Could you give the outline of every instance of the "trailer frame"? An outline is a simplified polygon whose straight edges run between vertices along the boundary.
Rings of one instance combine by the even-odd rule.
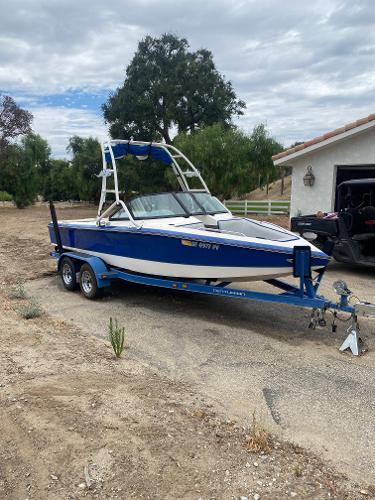
[[[57,262],[58,271],[62,274],[61,263],[65,257],[75,263],[75,281],[80,284],[82,293],[88,298],[95,298],[115,280],[185,292],[240,299],[244,299],[300,307],[311,310],[311,317],[309,328],[326,325],[326,311],[333,311],[332,331],[335,331],[335,322],[338,310],[350,314],[350,325],[348,329],[348,334],[339,351],[350,351],[353,355],[357,356],[367,351],[367,346],[360,334],[358,315],[375,315],[375,305],[363,301],[353,305],[349,302],[350,292],[345,285],[338,293],[338,301],[334,302],[318,293],[319,286],[324,275],[324,270],[316,271],[313,278],[310,261],[311,257],[311,249],[307,246],[295,247],[293,262],[293,275],[298,281],[298,286],[279,279],[269,279],[264,282],[273,286],[279,293],[262,292],[251,290],[230,287],[231,282],[217,282],[207,281],[202,283],[196,280],[184,279],[176,279],[135,273],[109,266],[100,258],[80,252],[75,252],[58,248],[51,255]],[[82,285],[82,264],[86,264],[84,277],[86,285],[90,285],[90,278],[97,293],[85,293],[92,288]]]

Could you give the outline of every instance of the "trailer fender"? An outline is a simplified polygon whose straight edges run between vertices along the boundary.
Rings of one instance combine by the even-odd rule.
[[[113,273],[109,272],[108,268],[104,261],[98,257],[86,255],[78,253],[72,252],[65,252],[60,254],[58,258],[58,271],[60,271],[60,265],[62,261],[63,257],[68,257],[74,261],[77,265],[77,278],[81,266],[85,263],[89,265],[92,269],[94,271],[97,282],[99,288],[107,287],[111,285],[111,280]]]

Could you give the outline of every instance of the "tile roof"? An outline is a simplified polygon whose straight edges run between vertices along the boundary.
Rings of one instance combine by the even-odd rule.
[[[336,129],[314,138],[294,147],[288,149],[271,157],[273,161],[280,159],[307,148],[311,146],[324,141],[338,135],[365,124],[375,120],[375,113],[368,115],[368,116],[347,124],[342,127]]]

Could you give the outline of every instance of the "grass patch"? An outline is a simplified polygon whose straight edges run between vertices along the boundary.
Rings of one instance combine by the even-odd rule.
[[[27,294],[22,281],[18,280],[15,285],[12,286],[6,289],[6,294],[8,298],[13,299],[25,299],[27,298]]]
[[[16,308],[16,309],[18,313],[22,318],[27,320],[29,319],[33,319],[38,317],[42,315],[43,310],[42,309],[35,299],[31,298],[27,303]]]
[[[117,358],[120,358],[124,348],[125,332],[125,328],[118,325],[117,318],[114,322],[111,316],[109,323],[109,339],[111,343],[112,347]]]
[[[249,430],[249,435],[248,435],[244,444],[245,449],[253,453],[261,453],[259,452],[269,453],[272,449],[272,442],[270,433],[265,430],[257,421],[255,411],[253,412],[252,419],[252,423]]]
[[[6,201],[5,202],[9,201],[13,201],[13,199],[12,195],[11,195],[5,191],[0,191],[0,202]]]

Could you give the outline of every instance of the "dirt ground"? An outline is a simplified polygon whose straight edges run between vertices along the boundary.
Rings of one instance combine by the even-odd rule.
[[[348,499],[375,498],[375,489],[370,485],[357,485],[315,455],[276,436],[259,435],[241,422],[225,419],[213,409],[213,405],[194,386],[162,376],[153,367],[128,356],[126,349],[121,361],[114,358],[109,342],[91,335],[73,323],[63,321],[48,313],[48,306],[40,317],[27,320],[20,317],[19,310],[29,299],[8,299],[9,287],[19,279],[34,280],[53,273],[55,267],[48,255],[50,250],[46,228],[49,216],[47,207],[35,207],[21,211],[0,207],[0,499],[15,499],[135,498],[142,499],[244,499],[327,498]],[[59,209],[61,218],[75,218],[91,215],[94,209]],[[248,451],[249,436],[255,437],[255,445],[269,439],[262,452]]]

